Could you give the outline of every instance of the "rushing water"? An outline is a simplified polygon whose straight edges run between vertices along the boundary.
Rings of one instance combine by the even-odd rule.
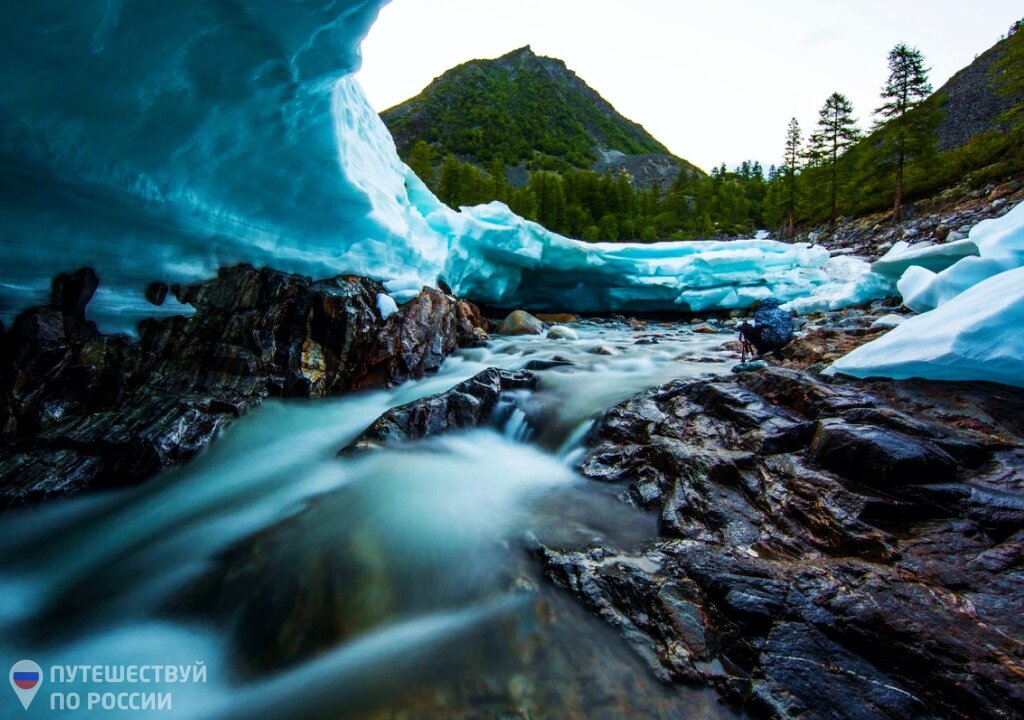
[[[615,489],[582,480],[571,468],[587,429],[601,411],[643,388],[676,377],[695,377],[723,371],[731,358],[717,348],[731,336],[691,334],[685,326],[653,325],[639,333],[620,323],[582,322],[576,342],[539,337],[501,338],[451,357],[436,376],[389,390],[314,402],[271,402],[234,424],[217,443],[192,462],[131,490],[103,493],[7,515],[0,522],[0,652],[11,662],[30,657],[45,669],[40,697],[23,717],[60,717],[49,706],[49,692],[79,692],[83,713],[89,692],[171,692],[173,709],[153,716],[189,718],[622,717],[730,717],[709,692],[661,684],[620,637],[543,579],[526,548],[532,540],[579,545],[602,540],[627,549],[655,533],[655,521],[615,500]],[[387,408],[438,393],[490,366],[519,368],[567,361],[540,371],[541,390],[509,396],[504,426],[338,458],[337,453]],[[207,682],[128,685],[49,681],[50,665],[189,665],[205,663]],[[637,338],[658,335],[657,344],[634,344]]]

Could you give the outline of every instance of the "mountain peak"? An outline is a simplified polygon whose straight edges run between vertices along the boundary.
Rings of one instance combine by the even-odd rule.
[[[532,49],[531,45],[528,44],[521,47],[510,51],[504,55],[498,58],[499,60],[508,58],[523,57],[538,57]]]
[[[670,183],[680,168],[699,173],[694,166],[675,157],[640,125],[619,114],[611,104],[558,59],[537,55],[529,44],[492,59],[471,60],[443,73],[417,96],[382,113],[382,118],[392,133],[401,155],[406,158],[417,141],[429,142],[437,158],[450,154],[483,166],[498,158],[507,165],[536,169],[566,169],[627,170],[637,184]],[[633,165],[619,163],[620,158],[660,157],[657,176],[643,182]],[[609,157],[619,158],[610,164]]]

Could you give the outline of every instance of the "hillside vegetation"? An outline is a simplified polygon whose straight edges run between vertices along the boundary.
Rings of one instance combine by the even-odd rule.
[[[559,233],[590,241],[649,241],[749,234],[757,228],[775,229],[783,236],[805,227],[892,208],[898,178],[903,202],[910,203],[945,192],[963,192],[1024,175],[1024,35],[1018,22],[1004,38],[921,102],[906,102],[903,113],[875,114],[875,124],[865,132],[859,126],[875,109],[854,109],[838,91],[826,101],[819,126],[805,133],[793,120],[779,149],[785,148],[780,164],[766,169],[752,160],[730,169],[723,164],[708,174],[675,157],[638,125],[626,119],[558,60],[538,57],[526,47],[495,60],[471,61],[439,77],[418,96],[382,114],[405,160],[438,196],[451,207],[501,200],[521,215]],[[640,183],[637,175],[667,161],[671,171],[650,171]],[[922,74],[918,89],[930,88]]]

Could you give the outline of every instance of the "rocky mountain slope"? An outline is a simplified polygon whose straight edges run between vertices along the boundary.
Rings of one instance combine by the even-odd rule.
[[[1005,123],[999,118],[1020,101],[1000,91],[1000,87],[1007,79],[1007,74],[1012,70],[1001,66],[1000,62],[1005,56],[1014,38],[1010,37],[1000,41],[980,55],[969,65],[958,72],[935,92],[932,100],[942,109],[942,119],[936,131],[939,151],[960,148],[977,135],[994,130],[1006,130]]]
[[[498,157],[510,167],[566,167],[629,172],[638,187],[671,182],[682,169],[699,174],[697,167],[673,155],[640,125],[622,116],[614,107],[559,60],[536,55],[528,45],[495,59],[473,60],[449,70],[435,80],[417,96],[383,112],[381,116],[394,137],[401,156],[407,159],[414,144],[420,140],[429,142],[438,158],[450,153],[483,166]]]

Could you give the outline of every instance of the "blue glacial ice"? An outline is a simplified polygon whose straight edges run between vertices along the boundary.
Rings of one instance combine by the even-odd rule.
[[[1024,266],[986,279],[953,298],[937,309],[910,318],[880,338],[860,347],[831,365],[826,372],[830,374],[840,373],[857,377],[922,378],[937,380],[982,380],[1024,387]]]
[[[575,311],[642,310],[681,310],[697,312],[748,307],[757,301],[773,295],[781,300],[825,304],[870,271],[867,262],[845,258],[830,258],[828,251],[821,247],[761,240],[674,242],[653,244],[583,243],[550,233],[540,226],[516,216],[502,203],[492,203],[452,213],[441,208],[426,217],[433,228],[453,239],[443,278],[463,295],[491,305],[532,309],[569,309]],[[852,292],[848,300],[855,303],[892,294],[892,284],[886,283],[885,294],[863,297]]]
[[[580,311],[741,309],[772,293],[799,311],[838,307],[893,293],[892,283],[859,261],[830,259],[826,250],[763,240],[645,245],[589,245],[554,235],[496,203],[455,212],[443,206],[398,158],[392,139],[351,75],[360,63],[359,44],[385,0],[250,0],[244,3],[186,0],[171,3],[82,0],[73,3],[9,2],[0,6],[4,82],[0,88],[0,160],[5,178],[0,193],[0,319],[7,324],[19,310],[45,299],[53,275],[89,264],[97,270],[102,284],[89,313],[104,329],[131,332],[141,317],[188,311],[173,301],[157,309],[142,298],[148,282],[184,283],[211,277],[220,266],[241,262],[319,277],[352,272],[378,278],[399,303],[443,277],[456,292],[493,305]]]

